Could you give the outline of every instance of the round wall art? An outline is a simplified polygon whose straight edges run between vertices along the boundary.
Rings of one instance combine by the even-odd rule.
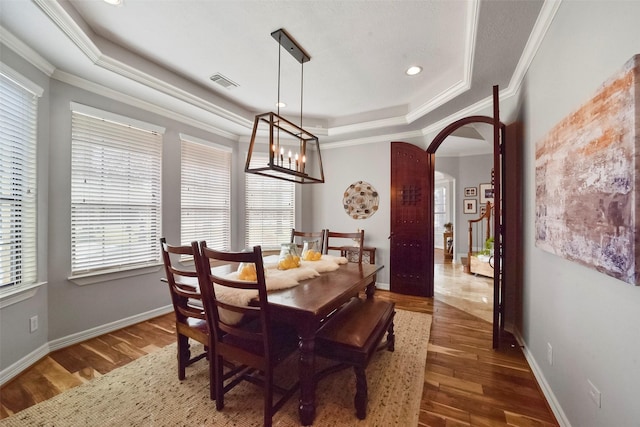
[[[379,203],[379,195],[375,188],[369,183],[362,181],[357,181],[349,186],[344,192],[343,201],[343,206],[347,214],[354,219],[364,219],[369,217],[375,213],[378,209]]]

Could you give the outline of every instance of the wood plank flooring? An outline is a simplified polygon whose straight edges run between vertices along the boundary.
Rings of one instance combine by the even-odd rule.
[[[516,341],[508,333],[503,339],[503,347],[496,351],[492,350],[491,324],[466,312],[438,300],[394,294],[386,291],[376,291],[378,297],[395,301],[398,308],[432,314],[433,318],[425,373],[419,426],[441,427],[476,426],[558,426]],[[0,418],[4,418],[36,403],[42,401],[174,342],[174,314],[169,314],[56,351],[44,358],[0,389]]]

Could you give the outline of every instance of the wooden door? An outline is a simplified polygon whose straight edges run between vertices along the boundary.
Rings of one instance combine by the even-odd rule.
[[[522,203],[523,185],[522,181],[523,159],[522,134],[524,129],[519,121],[506,126],[502,157],[503,181],[503,245],[502,252],[504,261],[503,266],[503,282],[501,300],[503,308],[501,320],[501,328],[507,326],[508,331],[523,330],[522,319],[522,305],[523,291],[522,287],[523,263],[523,218]]]
[[[403,142],[391,142],[391,193],[390,280],[390,290],[397,293],[429,297],[433,296],[433,220],[429,208],[433,198],[433,184],[430,178],[430,164],[432,157],[419,147]]]

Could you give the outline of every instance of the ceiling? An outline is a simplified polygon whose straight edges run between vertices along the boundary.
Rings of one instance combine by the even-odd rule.
[[[276,110],[280,81],[280,100],[288,105],[279,112],[299,124],[302,97],[303,127],[319,137],[323,148],[382,141],[403,140],[427,147],[433,134],[453,120],[480,112],[490,116],[492,86],[500,86],[501,118],[508,118],[515,108],[502,100],[515,96],[527,67],[553,15],[549,1],[537,0],[307,1],[125,0],[117,7],[100,0],[0,0],[0,40],[52,77],[185,122],[236,141],[249,139],[255,114]],[[452,156],[492,150],[482,139],[482,129],[466,129],[458,133],[456,144],[445,143],[441,150]],[[312,58],[302,68],[269,34],[283,27]],[[209,78],[218,72],[238,86],[225,89]],[[413,64],[423,67],[422,73],[409,77],[404,71]]]

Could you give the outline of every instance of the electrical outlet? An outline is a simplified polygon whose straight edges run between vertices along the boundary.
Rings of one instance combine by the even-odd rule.
[[[547,343],[547,360],[549,365],[553,365],[553,352],[552,345],[549,343]]]
[[[30,317],[30,333],[37,331],[38,327],[38,317],[37,315]]]
[[[589,388],[588,390],[589,396],[594,403],[598,408],[601,408],[601,394],[600,392],[590,380],[588,380],[588,384]]]

